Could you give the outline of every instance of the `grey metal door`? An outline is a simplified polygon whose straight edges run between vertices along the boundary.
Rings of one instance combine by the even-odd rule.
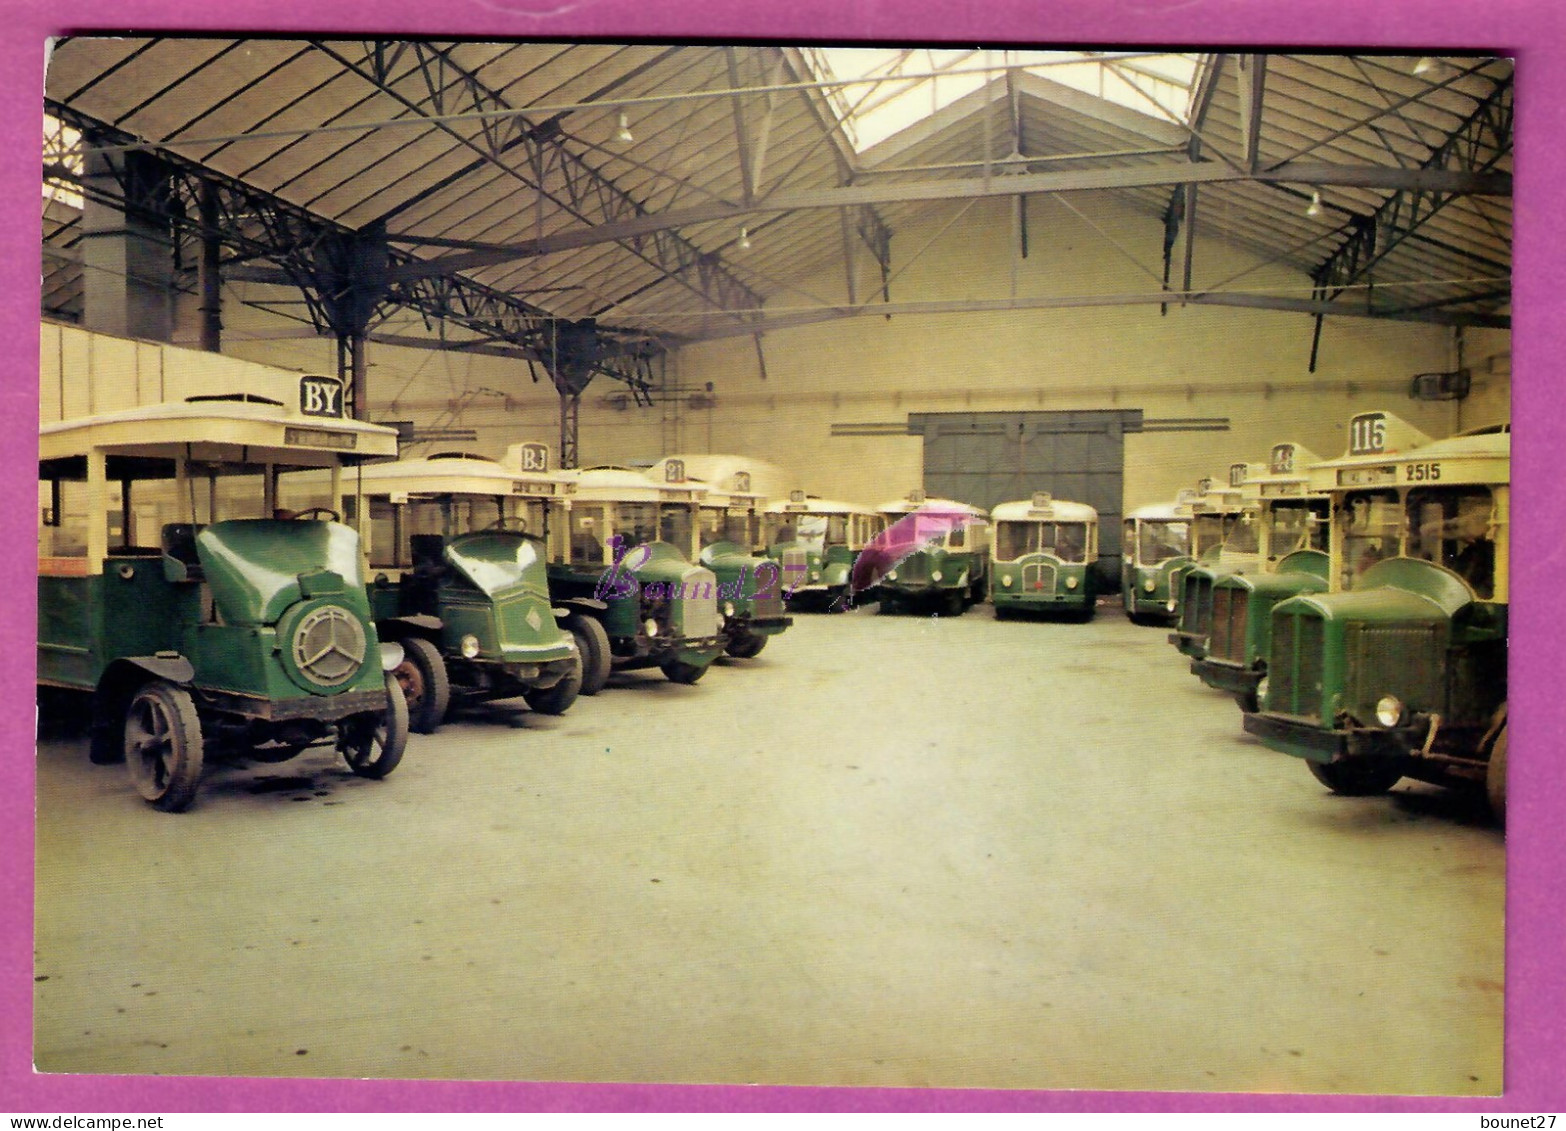
[[[1118,580],[1123,492],[1123,433],[1141,430],[1141,410],[1063,411],[911,414],[909,428],[924,438],[924,489],[932,496],[953,498],[986,509],[1005,501],[1027,499],[1036,491],[1049,491],[1053,496],[1094,506],[1100,516],[1100,551],[1104,581]]]

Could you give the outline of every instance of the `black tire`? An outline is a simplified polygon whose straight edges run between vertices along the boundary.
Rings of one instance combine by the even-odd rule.
[[[582,667],[579,694],[585,696],[596,695],[604,686],[610,673],[612,664],[609,640],[606,631],[597,619],[587,615],[578,613],[566,618],[565,626],[574,636],[581,657]]]
[[[387,707],[383,712],[344,719],[337,746],[352,771],[359,776],[374,779],[384,778],[394,770],[402,759],[408,736],[408,718],[407,701],[392,673],[386,673],[385,680]]]
[[[133,785],[144,799],[163,812],[178,812],[187,809],[196,797],[204,759],[204,745],[199,718],[191,695],[181,687],[163,680],[152,680],[139,688],[128,703],[124,722],[123,743],[126,765]]]
[[[667,679],[673,682],[681,684],[695,684],[705,675],[710,665],[695,665],[676,660],[670,660],[659,666],[661,670]]]
[[[1395,764],[1375,758],[1357,758],[1334,763],[1320,763],[1307,760],[1307,766],[1314,777],[1334,793],[1345,796],[1373,796],[1387,793],[1403,776]]]
[[[547,715],[561,715],[577,700],[582,684],[582,667],[579,661],[570,673],[549,688],[531,689],[525,692],[523,697],[533,711]]]
[[[997,620],[1008,620],[1012,618],[1013,614],[1013,609],[1008,606],[994,606],[994,618]]]
[[[1497,820],[1504,824],[1506,803],[1507,729],[1504,722],[1493,744],[1486,773],[1486,791],[1490,807]]]
[[[955,617],[963,615],[967,608],[966,591],[961,589],[948,591],[943,598],[943,615]]]
[[[767,644],[767,637],[762,635],[747,632],[732,639],[726,646],[726,654],[732,657],[742,659],[750,659],[760,654]]]
[[[420,637],[407,637],[399,641],[404,651],[404,659],[391,673],[406,699],[409,729],[414,733],[434,734],[446,716],[450,703],[450,681],[444,662],[437,648],[429,641]]]

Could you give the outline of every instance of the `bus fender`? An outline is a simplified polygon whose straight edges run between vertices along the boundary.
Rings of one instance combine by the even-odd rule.
[[[100,677],[93,696],[90,735],[89,758],[95,764],[110,764],[124,761],[122,741],[125,713],[138,688],[153,678],[187,686],[194,677],[194,667],[186,657],[173,652],[146,656],[117,658],[108,665]]]
[[[552,611],[557,619],[563,619],[577,612],[585,613],[589,615],[596,615],[607,611],[609,607],[607,602],[594,598],[567,598],[556,603]]]

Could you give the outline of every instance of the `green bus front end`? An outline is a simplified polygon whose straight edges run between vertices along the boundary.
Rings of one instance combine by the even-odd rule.
[[[1271,643],[1272,612],[1279,603],[1296,596],[1326,591],[1326,555],[1311,551],[1303,551],[1282,560],[1276,573],[1227,574],[1215,579],[1200,600],[1206,610],[1205,648],[1192,659],[1191,670],[1205,685],[1233,695],[1243,710],[1254,711],[1258,707],[1257,689],[1266,675]]]
[[[744,546],[726,540],[707,544],[700,553],[699,563],[711,571],[716,581],[716,593],[722,629],[726,637],[725,651],[730,656],[746,660],[759,655],[770,638],[782,634],[793,622],[785,612],[782,569],[770,559],[753,556]]]

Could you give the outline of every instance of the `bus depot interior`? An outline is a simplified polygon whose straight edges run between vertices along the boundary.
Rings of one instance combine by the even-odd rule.
[[[47,80],[38,501],[39,624],[31,1060],[41,1074],[1482,1097],[1503,1092],[1508,1000],[1527,992],[1506,967],[1507,836],[1537,820],[1527,782],[1545,749],[1521,691],[1519,757],[1509,759],[1510,437],[1511,61],[1376,55],[1046,51],[76,36],[55,46]],[[457,86],[532,130],[448,118]],[[1398,202],[1439,181],[1443,207],[1411,216]],[[1319,182],[1265,172],[1305,152]],[[1375,288],[1352,240],[1376,228]],[[1193,137],[1234,162],[1188,161]]]

